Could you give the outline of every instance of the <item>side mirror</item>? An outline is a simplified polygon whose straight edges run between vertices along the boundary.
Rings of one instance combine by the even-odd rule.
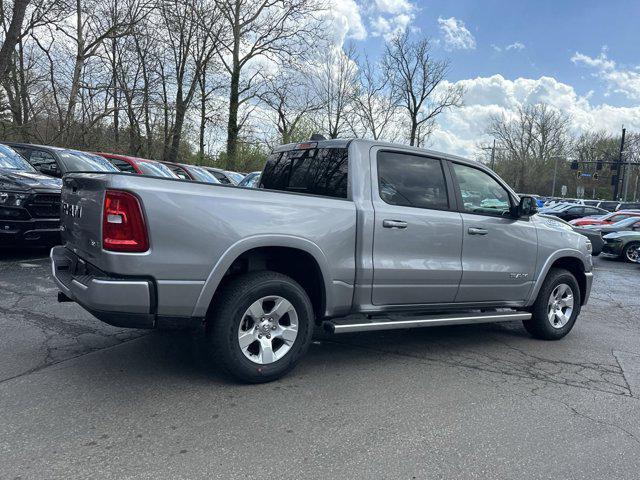
[[[535,198],[530,196],[522,196],[518,205],[512,210],[516,210],[513,213],[516,218],[529,217],[537,213],[538,211],[537,203]]]
[[[43,174],[55,177],[61,177],[59,168],[58,168],[57,164],[43,164],[39,166],[38,170]]]

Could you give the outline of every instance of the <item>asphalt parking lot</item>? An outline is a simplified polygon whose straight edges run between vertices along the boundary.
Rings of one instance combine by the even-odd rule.
[[[104,325],[73,303],[58,304],[45,251],[3,252],[0,263],[0,479],[79,478],[265,478],[320,479],[343,478],[402,479],[443,478],[638,478],[640,463],[640,266],[598,258],[592,297],[571,334],[558,343],[532,340],[518,323],[370,333],[317,339],[295,372],[275,383],[249,386],[233,382],[208,361],[201,334],[124,330]]]

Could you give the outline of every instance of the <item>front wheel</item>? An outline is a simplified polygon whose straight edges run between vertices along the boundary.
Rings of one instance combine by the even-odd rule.
[[[289,277],[275,272],[261,271],[242,275],[230,281],[216,297],[212,314],[207,320],[207,331],[212,354],[230,374],[241,380],[253,383],[268,382],[281,377],[293,368],[310,344],[313,332],[314,318],[312,305],[306,293],[299,284]]]
[[[539,292],[536,300],[531,310],[532,318],[523,322],[525,329],[534,337],[547,340],[556,340],[562,338],[570,332],[574,325],[581,308],[581,295],[577,280],[572,273],[564,269],[554,268],[548,274]]]
[[[622,257],[626,262],[635,263],[640,262],[640,243],[636,242],[630,242],[625,246],[623,250]]]

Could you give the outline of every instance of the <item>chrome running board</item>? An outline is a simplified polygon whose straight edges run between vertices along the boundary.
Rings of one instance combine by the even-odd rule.
[[[323,326],[326,331],[335,334],[368,331],[402,329],[436,326],[489,323],[507,321],[519,321],[531,319],[531,313],[522,311],[509,311],[507,312],[482,312],[433,315],[402,317],[398,319],[393,319],[382,317],[369,320],[350,321],[346,319],[324,321]]]

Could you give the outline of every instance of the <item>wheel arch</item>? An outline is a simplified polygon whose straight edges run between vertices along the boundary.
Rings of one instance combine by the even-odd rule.
[[[204,285],[193,311],[193,316],[205,317],[221,284],[225,281],[226,277],[247,271],[264,270],[270,269],[286,274],[301,284],[311,299],[316,317],[322,317],[331,303],[331,279],[329,263],[324,253],[315,243],[300,237],[280,235],[261,235],[244,238],[228,248],[215,264]],[[282,260],[286,255],[286,261]]]
[[[586,272],[590,271],[591,267],[586,265],[582,256],[579,252],[571,250],[565,250],[557,252],[546,261],[537,279],[531,292],[527,306],[531,306],[535,301],[538,294],[549,272],[553,268],[562,268],[567,270],[573,274],[577,281],[580,289],[581,297],[581,304],[584,304],[588,296],[587,294],[588,284]]]

